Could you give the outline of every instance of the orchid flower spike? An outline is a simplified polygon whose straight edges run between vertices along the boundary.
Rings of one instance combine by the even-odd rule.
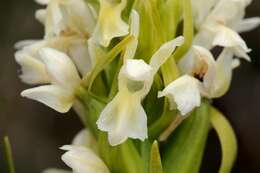
[[[93,151],[88,148],[81,146],[66,145],[62,147],[61,148],[61,149],[67,151],[66,153],[62,155],[62,160],[72,169],[74,173],[108,173],[110,172],[106,165],[105,164],[99,157],[99,156],[94,153]]]
[[[98,20],[93,35],[93,39],[101,45],[105,47],[109,46],[111,40],[116,37],[126,36],[129,32],[128,30],[129,28],[128,23],[124,22],[121,16],[123,11],[127,4],[127,0],[123,0],[119,3],[112,2],[111,0],[100,0],[100,8]]]
[[[95,22],[94,17],[87,3],[84,2],[84,0],[36,0],[36,2],[42,5],[47,5],[47,9],[41,9],[36,11],[36,17],[39,21],[45,25],[45,38],[50,38],[62,35],[70,35],[74,34],[79,35],[83,37],[89,37],[93,31],[95,26]]]
[[[51,84],[37,87],[23,91],[21,94],[23,96],[40,102],[54,109],[59,112],[64,113],[68,111],[72,106],[75,98],[74,95],[74,91],[79,84],[81,80],[78,73],[76,68],[71,59],[65,54],[56,50],[49,48],[43,48],[39,53],[41,59],[44,64],[44,66],[48,75],[49,80]]]
[[[162,97],[165,96],[169,98],[170,104],[170,109],[178,109],[183,116],[187,115],[190,112],[196,107],[200,106],[201,101],[201,97],[213,98],[217,98],[225,94],[229,88],[231,82],[232,72],[233,68],[237,66],[237,60],[233,59],[233,55],[232,50],[228,49],[229,48],[224,49],[217,59],[215,60],[209,50],[200,46],[193,46],[193,55],[192,55],[194,63],[190,70],[188,71],[182,76],[168,85],[162,92],[159,92],[158,97]]]
[[[127,59],[121,69],[118,78],[119,84],[118,86],[119,90],[117,94],[109,104],[105,107],[100,116],[97,122],[98,127],[100,130],[108,132],[109,143],[113,146],[120,144],[127,140],[129,138],[144,140],[147,138],[147,119],[146,114],[141,104],[142,100],[148,93],[152,85],[154,76],[157,72],[162,64],[164,64],[173,52],[177,46],[183,45],[183,37],[179,37],[174,40],[168,42],[162,45],[158,51],[153,55],[151,59],[150,64],[146,64],[143,60],[139,59]]]

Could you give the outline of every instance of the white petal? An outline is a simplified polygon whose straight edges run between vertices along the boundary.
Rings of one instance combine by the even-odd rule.
[[[228,90],[229,89],[232,77],[232,69],[233,69],[232,65],[234,61],[233,60],[233,53],[229,51],[231,50],[225,49],[224,49],[222,53],[220,55],[217,60],[217,79],[214,93],[211,94],[213,98],[215,98],[223,96]]]
[[[34,87],[36,88],[28,89],[26,90],[21,93],[22,96],[31,99],[38,101],[44,104],[61,113],[65,113],[69,111],[69,110],[72,106],[74,99],[73,94],[68,91],[58,86],[54,85],[45,85],[47,86]]]
[[[171,109],[174,109],[175,105],[177,105],[177,108],[183,116],[187,115],[189,113],[196,107],[200,106],[201,100],[198,81],[194,78],[187,75],[186,75],[179,78],[168,85],[163,91],[158,93],[158,97],[162,97],[164,96],[168,97],[170,101]]]
[[[41,5],[48,5],[51,0],[35,0],[35,2]]]
[[[124,60],[129,59],[130,59],[134,58],[134,54],[135,55],[138,44],[139,30],[139,24],[140,26],[139,21],[140,23],[139,15],[137,11],[133,10],[131,14],[131,19],[130,32],[130,36],[131,34],[134,38],[132,42],[128,44],[125,51]]]
[[[48,169],[47,169],[42,172],[44,173],[73,173],[70,171],[65,170],[61,169],[52,168]]]
[[[224,26],[220,25],[216,28],[216,33],[217,31],[215,38],[213,42],[213,45],[217,45],[230,48],[234,48],[234,49],[238,55],[242,56],[247,59],[248,59],[248,56],[246,56],[246,52],[247,53],[251,51],[247,46],[244,40],[240,37],[238,33]]]
[[[21,49],[28,46],[35,45],[33,44],[38,43],[42,41],[40,40],[24,40],[20,41],[16,43],[15,43],[14,47],[16,48],[14,49]]]
[[[80,27],[77,29],[79,29],[84,33],[89,33],[87,34],[93,33],[96,24],[94,18],[94,17],[90,9],[87,4],[84,0],[71,0],[73,1],[69,1],[69,3],[67,6],[69,12],[70,12],[71,18],[69,19],[72,23],[72,25],[76,25],[73,27]]]
[[[122,20],[121,15],[122,12],[126,5],[127,1],[125,0],[120,0],[122,1],[118,4],[111,3],[109,0],[100,0],[100,10],[99,15],[98,22],[93,35],[93,39],[102,45],[102,46],[107,47],[110,43],[111,40],[116,37],[126,36],[129,32],[128,30],[129,26]]]
[[[64,16],[63,12],[60,6],[60,2],[58,1],[50,1],[50,4],[48,5],[46,17],[45,30],[45,37],[47,38],[51,38],[55,36],[58,36],[60,33],[65,27],[64,20],[63,22]]]
[[[127,77],[129,79],[136,81],[144,81],[150,78],[151,78],[152,74],[152,67],[147,64],[142,60],[132,59],[127,59],[125,63],[123,67],[122,66],[122,71],[123,75]]]
[[[247,32],[256,28],[260,25],[260,17],[253,17],[251,18],[245,19],[243,20],[239,23],[238,24],[236,27],[237,32]]]
[[[216,4],[217,0],[191,0],[192,5],[193,9],[193,14],[195,18],[195,23],[197,27],[201,26],[201,25],[211,10],[214,5]]]
[[[46,9],[40,9],[36,11],[35,16],[36,19],[43,24],[45,24],[46,19],[47,11]]]
[[[22,73],[20,76],[23,82],[30,84],[35,84],[50,83],[49,78],[44,65],[42,62],[26,54],[22,51],[18,51],[15,55],[16,62],[20,65],[21,65],[22,70],[21,68]]]
[[[84,146],[91,149],[96,153],[97,153],[97,142],[94,136],[91,132],[91,131],[87,129],[84,129],[80,131],[74,138],[72,142],[73,145]]]
[[[150,64],[153,68],[155,74],[158,70],[159,70],[160,66],[164,64],[168,58],[169,58],[176,48],[177,46],[181,46],[184,42],[184,37],[180,36],[175,39],[168,42],[162,45],[159,49],[151,58]]]
[[[117,95],[105,108],[102,112],[97,122],[98,127],[100,130],[108,132],[109,143],[113,146],[120,144],[127,140],[127,138],[139,139],[143,141],[143,140],[147,138],[147,121],[146,114],[141,104],[141,98],[126,91],[120,91]]]
[[[110,172],[107,167],[104,163],[94,152],[89,149],[85,147],[73,146],[64,146],[60,148],[63,150],[67,150],[67,152],[66,153],[62,155],[62,159],[67,165],[73,169],[73,172],[78,173],[108,173]]]
[[[84,75],[90,71],[92,67],[92,64],[90,56],[88,51],[88,47],[87,43],[80,41],[79,42],[72,44],[69,48],[69,53],[71,57],[75,63],[81,74]]]
[[[73,91],[79,84],[81,80],[78,73],[76,68],[71,59],[65,54],[54,49],[48,48],[44,48],[40,50],[40,52],[41,58],[45,65],[48,73],[52,82],[70,90],[71,90],[72,93]]]

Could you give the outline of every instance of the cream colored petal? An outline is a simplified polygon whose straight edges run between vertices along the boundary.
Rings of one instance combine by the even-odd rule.
[[[152,74],[152,67],[147,64],[142,60],[132,59],[127,59],[125,63],[123,67],[122,66],[122,70],[121,74],[128,78],[128,79],[136,81],[144,81],[150,78],[151,78]]]
[[[45,38],[51,38],[55,36],[58,36],[63,29],[64,31],[65,25],[63,19],[64,19],[64,15],[60,6],[60,5],[59,1],[50,1],[50,4],[48,5],[46,17],[45,28]]]
[[[48,5],[51,0],[35,0],[35,2],[41,5]]]
[[[216,4],[217,0],[191,0],[192,5],[193,9],[193,14],[195,21],[194,19],[195,24],[197,27],[198,29],[204,21],[214,5]]]
[[[72,142],[73,145],[82,146],[86,147],[90,149],[96,153],[97,153],[98,149],[97,148],[97,143],[96,139],[90,130],[86,129],[82,129],[74,138]]]
[[[28,55],[21,51],[18,51],[15,55],[16,62],[20,65],[22,69],[21,68],[22,75],[21,73],[20,77],[22,80],[24,82],[28,84],[35,84],[50,83],[49,78],[44,65],[42,62]]]
[[[96,23],[94,19],[94,17],[90,9],[87,4],[84,0],[72,0],[71,2],[70,0],[67,6],[68,9],[70,14],[69,14],[71,18],[69,19],[71,20],[73,25],[76,25],[81,31],[81,32],[90,34],[93,33]]]
[[[88,51],[88,47],[87,43],[80,41],[70,45],[69,50],[69,54],[71,58],[72,58],[81,74],[84,75],[90,71],[92,67],[92,64],[90,56]]]
[[[79,84],[81,80],[78,73],[76,68],[71,59],[65,54],[54,49],[48,48],[44,48],[40,50],[40,52],[41,58],[45,65],[50,78],[53,83],[56,84],[60,85],[65,88],[70,90],[72,92]]]
[[[122,89],[117,95],[105,108],[102,112],[97,122],[98,127],[100,130],[108,132],[109,143],[113,146],[120,144],[127,140],[127,138],[139,139],[143,141],[143,140],[147,138],[147,121],[146,114],[141,104],[141,98],[126,91],[127,90],[122,91]]]
[[[158,97],[162,97],[166,96],[170,101],[171,109],[174,109],[177,104],[177,108],[183,116],[187,115],[189,113],[195,108],[199,106],[200,106],[201,102],[200,90],[198,80],[194,78],[187,75],[186,75],[179,78],[171,83],[162,91],[158,93]]]
[[[36,19],[43,24],[45,24],[46,19],[47,15],[46,17],[47,13],[47,10],[45,9],[40,9],[36,11],[35,16]]]
[[[215,38],[213,42],[213,45],[217,45],[229,48],[234,48],[235,53],[239,56],[241,56],[248,60],[250,60],[246,53],[250,52],[251,51],[247,46],[244,40],[240,37],[238,33],[222,25],[218,25],[220,26],[216,26],[216,34]]]
[[[38,43],[42,41],[43,40],[23,40],[21,41],[20,41],[16,43],[15,43],[14,47],[16,48],[14,49],[23,49],[25,47],[31,46]]]
[[[69,145],[61,147],[62,150],[66,150],[67,151],[66,153],[62,155],[62,159],[71,169],[72,167],[73,172],[78,173],[108,173],[110,172],[106,165],[105,164],[94,152],[89,149],[85,147],[75,146],[67,146]]]
[[[97,26],[96,27],[93,35],[93,39],[102,45],[102,46],[107,47],[110,43],[111,40],[116,37],[119,37],[127,35],[129,33],[128,29],[129,27],[127,23],[125,23],[121,17],[121,14],[126,5],[127,1],[125,0],[121,0],[120,4],[115,4],[111,2],[108,0],[100,0],[100,9]]]
[[[45,86],[41,86],[30,89],[28,89],[22,92],[21,95],[24,97],[35,100],[42,103],[51,108],[61,113],[65,113],[69,111],[69,110],[72,106],[74,99],[72,93],[58,86],[54,85],[47,85]]]
[[[256,28],[260,25],[260,17],[251,17],[253,18],[248,18],[243,20],[235,26],[236,31],[240,33],[243,32],[247,32],[252,30]]]
[[[130,59],[134,58],[138,44],[139,31],[140,23],[139,25],[140,20],[139,15],[137,11],[133,10],[131,14],[131,18],[130,31],[130,36],[131,34],[134,38],[132,42],[128,44],[125,51],[124,60],[129,59]]]
[[[220,55],[217,60],[217,75],[216,84],[214,90],[212,91],[215,91],[211,93],[211,97],[215,98],[223,96],[228,90],[229,89],[232,77],[232,72],[233,68],[232,65],[234,61],[233,60],[233,53],[228,50],[229,49],[224,49],[222,53]]]
[[[166,61],[171,55],[173,53],[177,46],[181,46],[184,42],[184,37],[180,36],[175,39],[168,42],[162,45],[159,49],[151,58],[150,62],[150,66],[153,68],[155,74],[159,69]]]
[[[73,173],[70,171],[64,170],[62,169],[50,168],[45,170],[44,169],[43,173]]]

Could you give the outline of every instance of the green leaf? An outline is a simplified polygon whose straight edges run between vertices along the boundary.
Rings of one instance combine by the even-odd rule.
[[[210,111],[211,115],[211,119],[210,120],[214,129],[215,129],[219,138],[221,144],[222,152],[222,158],[221,165],[219,171],[219,173],[230,173],[231,171],[237,155],[237,142],[234,131],[233,130],[230,124],[226,118],[216,109],[212,107]]]
[[[200,167],[203,154],[210,124],[209,117],[209,106],[207,102],[203,102],[199,108],[198,108],[185,120],[183,122],[174,132],[172,136],[168,139],[168,143],[164,143],[166,148],[163,153],[163,165],[165,173],[198,173]]]
[[[12,155],[12,151],[10,142],[8,137],[6,135],[4,138],[4,144],[5,158],[7,162],[8,166],[8,169],[9,173],[14,173],[16,172],[15,169],[14,163]]]
[[[155,140],[152,146],[151,151],[150,167],[150,173],[163,173],[162,163],[161,162],[161,158],[159,150],[158,142],[156,141]]]

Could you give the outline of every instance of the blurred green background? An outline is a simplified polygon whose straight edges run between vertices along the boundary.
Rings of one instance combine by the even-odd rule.
[[[21,83],[18,77],[19,72],[19,68],[14,59],[14,50],[13,46],[15,42],[25,39],[40,39],[43,35],[43,27],[34,18],[34,11],[40,7],[35,4],[33,0],[1,0],[0,5],[0,105],[0,140],[5,135],[9,135],[13,148],[15,162],[18,173],[40,173],[44,168],[53,167],[65,167],[60,158],[62,151],[57,150],[59,146],[70,143],[72,138],[82,127],[81,123],[73,111],[65,115],[62,115],[36,102],[29,100],[20,97],[19,93],[24,89],[30,87]],[[222,98],[213,102],[217,107],[225,113],[233,125],[238,138],[239,146],[239,152],[237,161],[233,170],[234,173],[260,173],[260,66],[260,27],[256,30],[242,35],[246,40],[249,47],[253,49],[251,56],[254,62],[250,63],[243,62],[242,66],[235,71],[232,86],[230,92]],[[216,173],[220,162],[221,153],[215,132],[211,132],[209,138],[201,171],[203,173],[209,172]],[[248,16],[260,16],[260,1],[254,0],[248,10]],[[7,173],[3,159],[2,146],[1,142],[0,149],[0,173]]]

